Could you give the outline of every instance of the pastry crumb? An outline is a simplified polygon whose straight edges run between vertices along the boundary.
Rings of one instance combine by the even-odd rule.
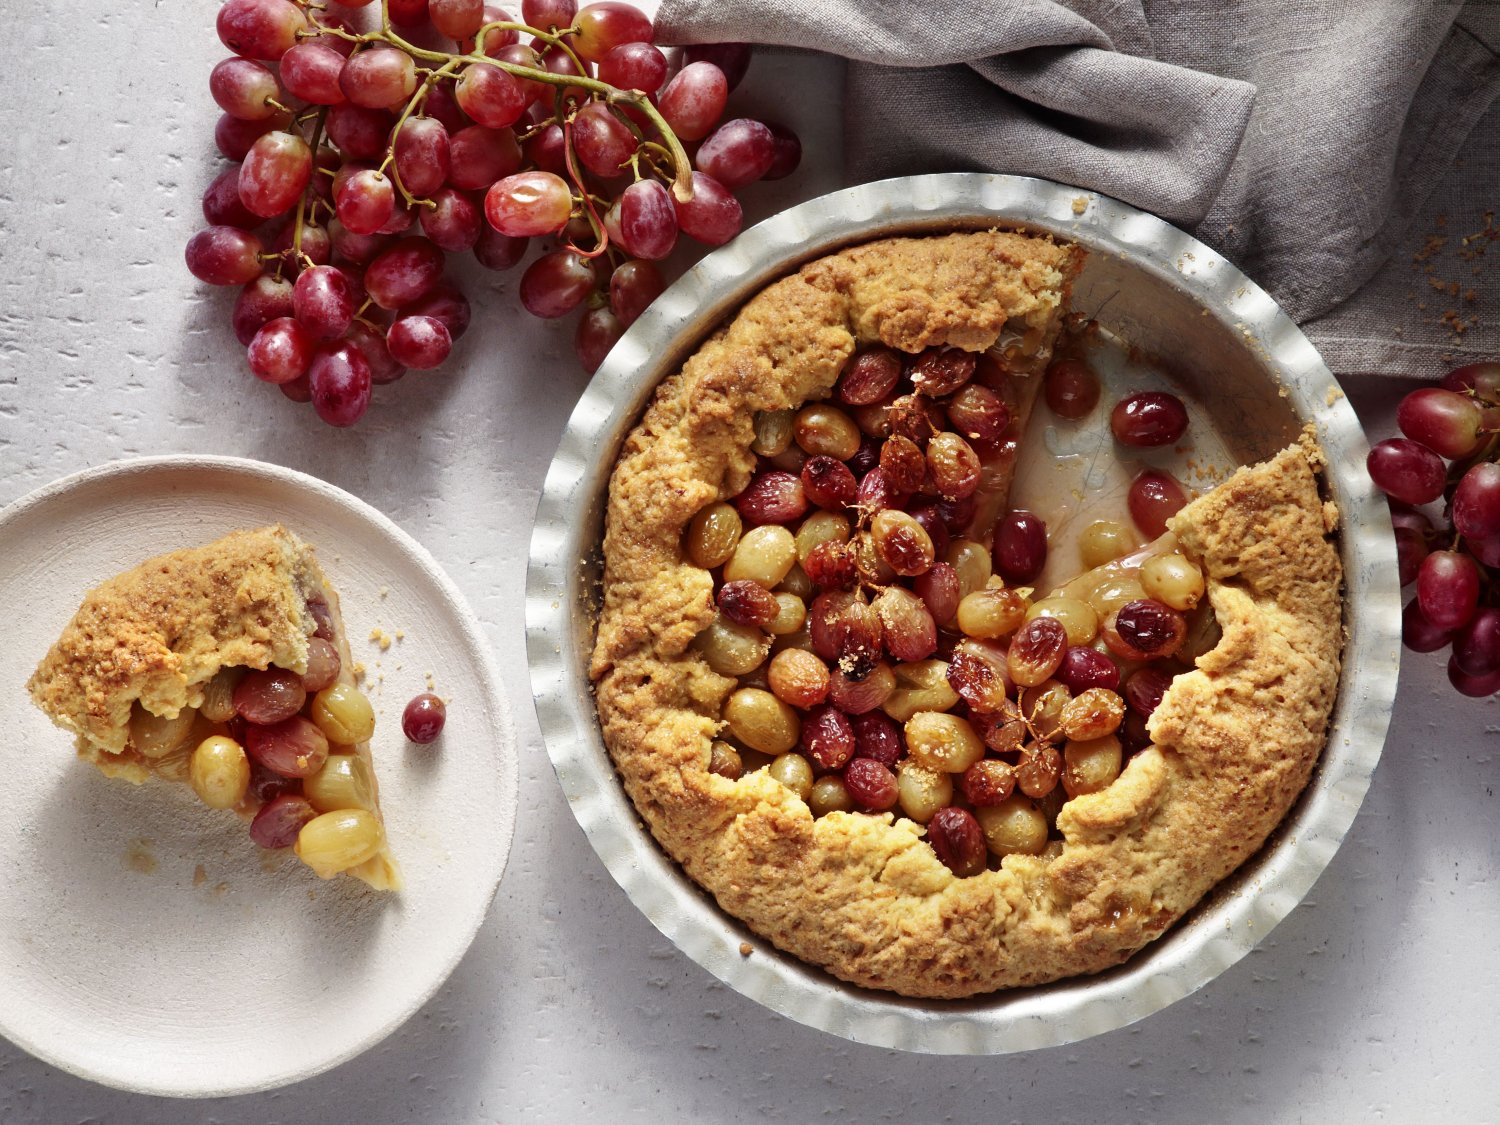
[[[753,948],[751,944],[747,942],[742,942],[739,947],[739,951],[742,957],[749,957],[753,952]]]
[[[1088,196],[1077,196],[1072,201],[1072,212],[1076,215],[1083,215],[1087,209],[1089,201]]]
[[[378,625],[370,631],[369,640],[378,646],[382,652],[389,650],[393,642],[393,638],[380,627]]]
[[[1325,396],[1325,405],[1332,407],[1336,402],[1345,397],[1341,389],[1335,386],[1329,388]]]
[[[388,586],[383,585],[379,588],[378,595],[382,600],[388,597],[390,591]]]
[[[151,839],[142,837],[131,841],[127,846],[124,859],[127,867],[141,874],[151,874],[155,872],[158,866],[158,862],[151,850],[153,843]]]

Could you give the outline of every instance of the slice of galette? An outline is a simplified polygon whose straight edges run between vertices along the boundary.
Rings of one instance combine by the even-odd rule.
[[[401,878],[387,843],[369,744],[376,720],[370,702],[356,686],[337,596],[318,565],[312,547],[283,527],[233,532],[205,546],[178,550],[147,561],[93,588],[27,683],[34,702],[59,726],[75,734],[78,753],[108,776],[139,783],[153,777],[188,786],[211,808],[236,811],[250,820],[250,837],[264,849],[291,848],[321,878],[348,874],[380,890],[400,889]]]

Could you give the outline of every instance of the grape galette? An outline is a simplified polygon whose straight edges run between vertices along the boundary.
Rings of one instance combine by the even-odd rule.
[[[237,811],[250,819],[249,834],[264,849],[292,848],[323,879],[345,872],[380,890],[399,889],[400,874],[388,848],[369,745],[375,721],[370,702],[356,687],[337,597],[307,544],[280,526],[231,533],[214,542],[153,558],[93,589],[27,684],[34,700],[59,726],[76,734],[77,752],[107,775],[139,783],[153,776],[188,785],[211,808]]]
[[[610,484],[602,603],[592,666],[603,735],[633,802],[659,842],[730,913],[793,954],[859,984],[922,997],[958,997],[1099,970],[1120,961],[1162,932],[1261,845],[1304,787],[1323,744],[1340,672],[1340,570],[1310,437],[1190,502],[1164,474],[1142,474],[1130,505],[1147,544],[1104,526],[1082,548],[1093,567],[1043,598],[1032,588],[1048,546],[1043,522],[1008,505],[1012,470],[1027,418],[1045,380],[1049,406],[1064,418],[1095,409],[1099,397],[1058,342],[1069,287],[1083,252],[1047,238],[995,231],[879,241],[831,255],[764,289],[663,384],[624,447]],[[1125,445],[1177,441],[1187,418],[1171,395],[1136,395],[1116,412],[1115,433]]]

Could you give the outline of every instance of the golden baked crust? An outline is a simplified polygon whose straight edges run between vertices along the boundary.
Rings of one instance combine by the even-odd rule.
[[[128,743],[133,705],[166,719],[203,704],[205,687],[221,668],[278,666],[300,673],[307,670],[308,642],[318,623],[305,608],[311,599],[327,601],[341,660],[340,680],[353,686],[352,661],[335,591],[326,580],[309,545],[280,525],[230,533],[211,543],[158,556],[109,579],[92,590],[26,684],[33,700],[57,725],[76,734],[77,753],[108,775],[141,784],[154,774],[176,781],[186,780],[180,756],[150,761]],[[387,849],[350,872],[380,890],[399,887],[399,873]],[[369,764],[371,757],[367,743],[353,748]]]
[[[326,585],[309,548],[281,526],[234,532],[208,545],[170,552],[117,575],[92,590],[27,684],[34,701],[60,726],[79,735],[79,754],[106,767],[127,762],[127,729],[132,704],[139,701],[148,712],[170,718],[202,703],[202,687],[224,666],[307,668],[307,639],[317,626],[302,611],[306,598],[322,594]]]
[[[1159,934],[1262,843],[1304,786],[1321,748],[1339,676],[1340,573],[1314,476],[1315,448],[1299,445],[1236,476],[1177,515],[1173,530],[1203,565],[1224,641],[1172,686],[1152,722],[1156,745],[1137,754],[1108,789],[1070,801],[1059,816],[1061,854],[1007,857],[998,870],[956,878],[923,840],[923,826],[891,814],[831,813],[814,821],[805,802],[761,770],[732,781],[707,772],[711,745],[733,680],[715,674],[689,646],[714,615],[712,577],[683,557],[680,535],[693,513],[744,488],[752,468],[752,415],[826,396],[854,346],[876,340],[910,351],[941,343],[988,348],[1009,319],[1049,332],[1079,257],[1068,247],[1018,235],[993,232],[875,243],[823,259],[765,290],[664,384],[625,446],[612,480],[606,525],[604,595],[592,668],[603,735],[631,798],[658,841],[730,913],[786,950],[849,981],[917,997],[959,997],[1095,971],[1116,964]]]

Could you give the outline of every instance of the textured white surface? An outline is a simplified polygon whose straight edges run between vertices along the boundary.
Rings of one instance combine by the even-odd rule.
[[[873,1120],[1085,1123],[1147,1121],[1339,1122],[1500,1119],[1492,1056],[1500,984],[1488,969],[1500,917],[1495,797],[1500,706],[1455,698],[1435,657],[1409,657],[1388,749],[1351,835],[1314,891],[1261,948],[1197,994],[1141,1023],[1081,1045],[998,1059],[912,1057],[842,1042],[787,1021],[726,990],[662,939],[612,882],[571,817],[536,734],[523,663],[521,604],[528,526],[543,471],[580,384],[564,326],[533,323],[513,309],[513,274],[471,281],[479,320],[443,373],[412,377],[379,393],[377,407],[355,433],[336,434],[246,376],[228,324],[229,297],[200,289],[181,267],[181,246],[199,223],[198,196],[218,168],[205,75],[222,52],[212,33],[213,0],[108,6],[64,0],[21,8],[7,21],[14,46],[2,82],[10,120],[0,150],[0,503],[68,472],[129,453],[206,452],[255,456],[318,474],[373,503],[431,550],[481,616],[507,681],[520,741],[522,804],[510,866],[486,926],[449,983],[413,1020],[369,1054],[289,1090],[206,1104],[173,1103],[105,1090],[56,1071],[0,1041],[0,1123],[22,1125],[76,1122],[250,1125],[304,1121],[567,1122],[586,1112],[612,1122]],[[794,123],[809,143],[809,167],[790,181],[750,193],[756,216],[837,185],[837,67],[776,57],[755,62],[747,97]],[[1376,433],[1389,431],[1392,402],[1378,390],[1357,400]],[[1,856],[0,879],[15,879],[16,856]]]

